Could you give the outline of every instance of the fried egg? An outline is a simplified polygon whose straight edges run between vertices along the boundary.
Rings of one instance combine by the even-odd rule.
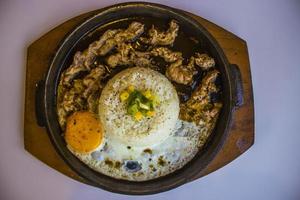
[[[164,76],[158,72],[147,68],[134,67],[124,70],[111,79],[102,91],[99,101],[99,114],[98,118],[102,133],[102,141],[98,142],[98,136],[94,136],[97,141],[89,143],[88,148],[73,148],[70,142],[72,139],[66,140],[70,151],[91,168],[99,172],[114,178],[135,181],[142,181],[149,180],[169,174],[182,167],[194,157],[198,151],[198,142],[203,132],[200,127],[191,122],[183,121],[178,118],[180,109],[178,96],[176,91],[171,82]],[[152,90],[159,99],[159,104],[154,107],[156,115],[152,117],[146,117],[141,120],[137,121],[127,113],[126,106],[126,102],[120,101],[120,93],[130,86],[133,86],[139,90]],[[91,131],[97,130],[97,126],[93,125],[95,128]],[[72,118],[67,122],[73,123]]]

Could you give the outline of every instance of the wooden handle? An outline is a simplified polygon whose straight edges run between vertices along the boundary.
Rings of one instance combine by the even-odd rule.
[[[242,78],[241,73],[238,66],[235,64],[231,64],[230,66],[231,70],[231,74],[233,82],[233,89],[234,87],[233,96],[233,103],[235,107],[239,107],[243,105],[244,103],[244,94]]]

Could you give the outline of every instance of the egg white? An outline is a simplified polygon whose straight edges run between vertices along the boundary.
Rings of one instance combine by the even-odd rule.
[[[198,143],[200,136],[201,130],[193,123],[178,120],[177,124],[173,131],[171,132],[169,137],[161,143],[147,147],[131,147],[130,149],[124,144],[112,141],[105,141],[106,144],[100,146],[92,152],[88,153],[80,153],[69,148],[72,153],[77,156],[80,160],[93,169],[99,172],[115,178],[136,181],[141,181],[153,179],[162,176],[166,175],[182,167],[194,157],[199,150]],[[124,165],[127,160],[135,160],[141,165],[141,169],[136,172],[129,172]],[[91,155],[96,152],[100,156],[96,159]],[[152,150],[151,154],[143,152],[145,149]],[[120,163],[120,167],[115,167],[116,162]]]
[[[193,123],[178,119],[179,111],[179,101],[177,93],[174,87],[164,75],[150,69],[136,67],[122,71],[109,81],[103,90],[99,102],[99,117],[103,125],[104,133],[104,138],[102,144],[92,152],[84,154],[73,150],[69,147],[70,151],[91,168],[99,172],[118,179],[122,179],[134,181],[143,181],[152,179],[169,174],[182,167],[194,157],[199,149],[199,139],[203,135],[207,136],[207,131],[201,129]],[[156,116],[136,122],[131,116],[127,115],[125,106],[119,99],[120,93],[130,85],[133,85],[136,89],[142,90],[149,89],[155,92],[160,98],[160,106],[156,107]]]

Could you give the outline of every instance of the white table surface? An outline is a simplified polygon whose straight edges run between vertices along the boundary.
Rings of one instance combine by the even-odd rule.
[[[0,0],[0,86],[1,90],[0,111],[0,200],[51,200],[56,199],[63,200],[136,199],[140,198],[149,199],[206,199],[236,199],[293,200],[300,199],[300,125],[299,118],[300,88],[300,0],[274,1],[259,0],[253,1],[194,1],[168,0],[154,1],[164,4],[189,11],[199,15],[217,24],[234,33],[247,41],[249,51],[253,82],[255,105],[256,137],[254,146],[244,154],[234,161],[221,169],[203,178],[170,191],[156,195],[139,197],[115,194],[77,182],[48,167],[25,151],[23,145],[23,124],[26,47],[32,42],[54,27],[68,19],[85,12],[120,2],[105,0],[53,0],[49,1],[29,0]]]

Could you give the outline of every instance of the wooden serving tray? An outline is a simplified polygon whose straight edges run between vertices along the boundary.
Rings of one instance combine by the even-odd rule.
[[[62,39],[79,24],[89,17],[97,13],[98,9],[75,17],[56,27],[31,44],[27,50],[26,90],[25,101],[24,136],[25,149],[35,157],[54,169],[76,180],[92,185],[92,184],[78,175],[68,167],[56,152],[50,141],[45,128],[38,126],[35,113],[35,99],[36,83],[44,78],[52,58]],[[200,173],[199,178],[208,174],[224,166],[239,156],[252,146],[254,142],[254,111],[252,87],[251,76],[247,46],[245,41],[235,35],[216,25],[198,16],[185,12],[194,18],[208,30],[215,38],[223,49],[230,63],[238,65],[242,76],[244,93],[244,105],[237,109],[233,116],[231,128],[227,140],[219,153],[204,170]]]

